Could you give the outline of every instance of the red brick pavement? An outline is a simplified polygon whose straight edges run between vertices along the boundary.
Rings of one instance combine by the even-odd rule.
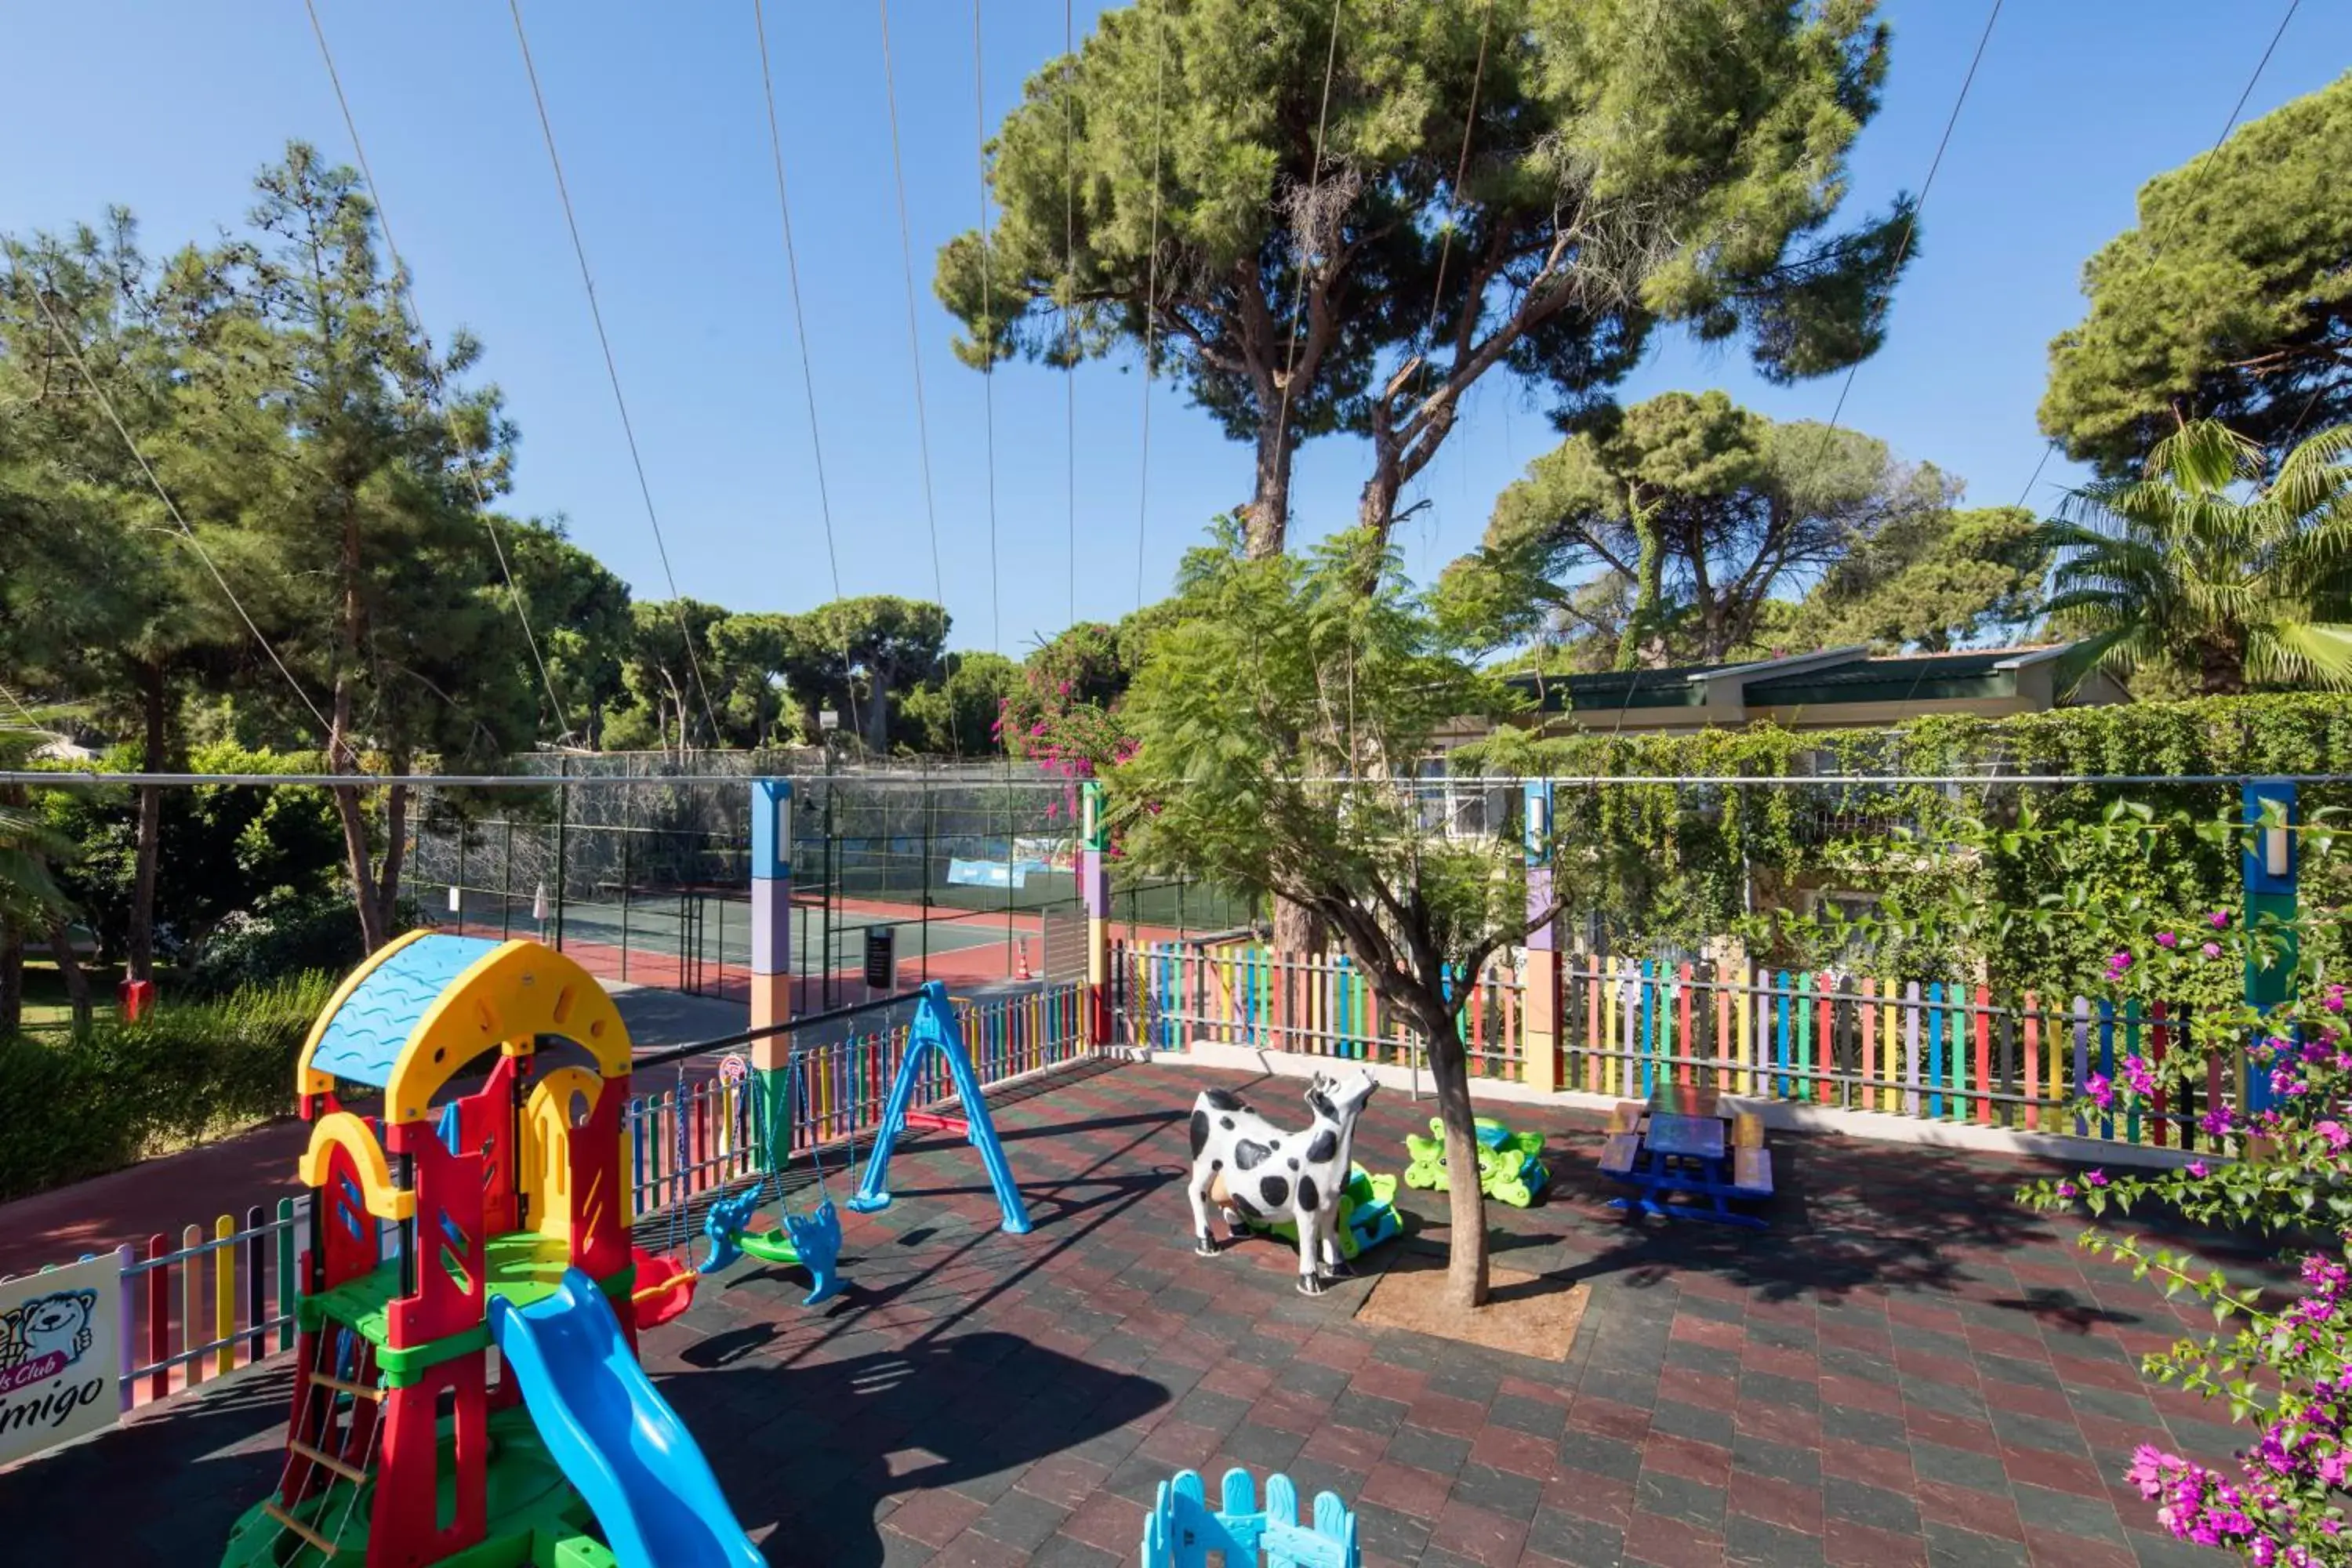
[[[2126,1345],[2182,1321],[2154,1289],[2075,1249],[2072,1233],[2012,1205],[2020,1163],[1817,1137],[1779,1140],[1771,1231],[1631,1222],[1605,1207],[1594,1119],[1557,1111],[1508,1113],[1552,1138],[1553,1195],[1534,1210],[1491,1210],[1498,1258],[1594,1294],[1570,1357],[1554,1363],[1357,1324],[1365,1281],[1302,1300],[1287,1248],[1255,1242],[1200,1259],[1186,1235],[1184,1110],[1203,1081],[1228,1082],[1291,1121],[1298,1087],[1154,1066],[1083,1069],[1003,1097],[995,1111],[1036,1229],[1008,1237],[968,1147],[929,1136],[901,1152],[888,1211],[845,1216],[844,1296],[810,1311],[799,1274],[746,1264],[706,1285],[683,1320],[644,1336],[646,1364],[697,1436],[737,1511],[775,1563],[826,1565],[1132,1563],[1145,1503],[1178,1465],[1240,1463],[1337,1492],[1357,1510],[1368,1564],[2189,1564],[2116,1482],[2135,1435],[2222,1460],[2231,1434],[2140,1383]],[[276,1362],[154,1407],[119,1432],[0,1476],[0,1539],[22,1560],[142,1564],[202,1561],[276,1473],[285,1377]],[[1383,1091],[1358,1136],[1359,1159],[1391,1170],[1428,1107]],[[1408,1193],[1412,1246],[1443,1236],[1444,1199]]]

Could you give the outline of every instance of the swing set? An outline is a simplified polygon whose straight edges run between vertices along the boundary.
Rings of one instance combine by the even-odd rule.
[[[771,1097],[761,1079],[751,1079],[753,1126],[758,1130],[761,1173],[750,1189],[710,1204],[701,1230],[709,1246],[698,1266],[681,1258],[688,1205],[681,1201],[671,1205],[667,1237],[661,1256],[640,1255],[632,1301],[638,1328],[649,1328],[675,1320],[690,1306],[698,1279],[725,1268],[747,1255],[766,1262],[807,1268],[813,1287],[802,1304],[814,1307],[838,1293],[842,1283],[836,1266],[842,1240],[839,1215],[827,1185],[821,1147],[813,1144],[809,1152],[820,1201],[804,1215],[781,1207],[775,1228],[753,1229],[753,1218],[772,1194],[783,1198],[782,1173],[790,1155],[793,1115],[807,1091],[802,1068],[807,1047],[795,1047],[787,1058],[783,1092]],[[686,1118],[677,1117],[675,1168],[683,1170],[687,1158]],[[684,1068],[680,1068],[678,1101],[685,1101]],[[849,1158],[855,1162],[854,1132]]]
[[[818,1306],[843,1289],[838,1262],[842,1240],[840,1215],[828,1188],[821,1148],[813,1142],[809,1152],[819,1201],[804,1215],[781,1205],[774,1228],[754,1228],[754,1217],[773,1193],[780,1201],[796,1111],[814,1105],[803,1062],[811,1047],[795,1047],[786,1058],[782,1091],[772,1095],[757,1075],[751,1079],[762,1171],[751,1188],[710,1204],[702,1228],[709,1247],[698,1267],[680,1258],[687,1206],[682,1198],[671,1207],[667,1244],[659,1257],[639,1252],[632,1305],[640,1330],[668,1322],[688,1309],[698,1279],[725,1268],[745,1256],[809,1270],[812,1287],[802,1304]],[[872,1213],[890,1205],[887,1163],[899,1137],[908,1128],[959,1132],[977,1150],[999,1203],[1003,1232],[1023,1235],[1032,1227],[1024,1200],[1012,1176],[944,986],[935,981],[916,993],[916,1011],[903,1056],[876,1130],[868,1163],[848,1207]],[[965,1114],[959,1118],[915,1109],[911,1103],[930,1053],[939,1053]],[[803,1027],[905,1001],[899,997],[841,1009],[783,1027]],[[675,1169],[685,1169],[688,1152],[685,1117],[676,1123]],[[855,1133],[851,1134],[845,1164],[856,1166]],[[685,1099],[681,1067],[678,1100]],[[685,1047],[680,1055],[709,1047]]]

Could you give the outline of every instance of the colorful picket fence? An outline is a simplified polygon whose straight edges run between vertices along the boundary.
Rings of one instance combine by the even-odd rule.
[[[1113,1005],[1129,1019],[1130,1037],[1159,1048],[1178,1048],[1197,1040],[1401,1065],[1413,1062],[1416,1035],[1377,995],[1363,971],[1345,956],[1325,958],[1277,952],[1255,945],[1172,942],[1116,946],[1112,963],[1118,985]],[[1521,981],[1513,967],[1496,961],[1482,968],[1465,1004],[1459,1024],[1474,1076],[1516,1080],[1521,1079]]]
[[[754,1174],[759,1166],[753,1095],[749,1082],[682,1075],[677,1087],[635,1098],[623,1116],[630,1149],[633,1214],[648,1215]],[[792,1120],[792,1155],[853,1140],[876,1127],[910,1039],[910,1026],[901,1025],[804,1048]],[[979,1081],[984,1087],[1069,1063],[1088,1049],[1084,1034],[1085,988],[1072,984],[1016,996],[955,1003],[958,1020]],[[954,1097],[954,1087],[935,1056],[918,1077],[911,1106],[928,1110]]]
[[[1637,1099],[1665,1084],[1938,1121],[2084,1136],[2134,1144],[2220,1147],[2198,1124],[2212,1107],[2239,1105],[2245,1087],[2242,1057],[2210,1057],[2198,1091],[2159,1098],[2147,1112],[2080,1118],[2064,1109],[2094,1074],[2113,1079],[2118,1061],[2136,1055],[2156,1063],[2189,1047],[2186,1009],[2130,1000],[2042,999],[2029,992],[2012,1003],[1996,1003],[1986,985],[1949,982],[1899,982],[1822,973],[1584,957],[1564,963],[1556,1080],[1562,1088]]]
[[[2211,1108],[2242,1103],[2246,1064],[2239,1054],[2208,1059],[2199,1089],[2161,1099],[2147,1110],[2084,1119],[2065,1109],[2095,1073],[2112,1079],[2118,1062],[2136,1054],[2156,1062],[2189,1047],[2185,1008],[2126,1001],[2024,997],[1998,1003],[1984,985],[1587,956],[1563,958],[1551,1082],[1567,1090],[1641,1099],[1664,1084],[1925,1120],[2158,1146],[2220,1147],[2199,1121]],[[1344,959],[1304,959],[1255,947],[1165,942],[1120,951],[1117,1003],[1130,1038],[1171,1050],[1201,1041],[1403,1065],[1414,1060],[1410,1033],[1383,1014],[1362,974]],[[1483,973],[1461,1019],[1474,1074],[1526,1082],[1523,981],[1499,963]]]
[[[192,1387],[291,1346],[310,1197],[300,1194],[118,1247],[123,1349],[120,1397],[125,1409]],[[625,1111],[635,1215],[651,1216],[754,1172],[756,1149],[748,1085],[707,1076],[667,1090],[633,1097]],[[981,1084],[988,1087],[1074,1061],[1086,1053],[1084,987],[1065,985],[1018,996],[957,1003],[958,1017]],[[791,1145],[795,1155],[866,1133],[875,1125],[909,1037],[902,1027],[846,1037],[808,1050],[808,1089],[794,1111]],[[926,1072],[915,1096],[918,1108],[941,1104],[955,1092],[943,1072]],[[379,1257],[396,1257],[396,1227],[387,1222],[379,1232]]]

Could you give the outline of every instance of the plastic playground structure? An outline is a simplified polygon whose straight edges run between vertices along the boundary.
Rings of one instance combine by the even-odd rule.
[[[1486,1197],[1520,1208],[1536,1203],[1549,1184],[1549,1171],[1540,1159],[1545,1139],[1539,1131],[1513,1132],[1498,1121],[1480,1117],[1475,1123],[1477,1142],[1480,1189]],[[1449,1191],[1450,1176],[1446,1162],[1442,1121],[1433,1117],[1428,1139],[1407,1133],[1405,1141],[1410,1160],[1403,1176],[1406,1185],[1422,1190]]]
[[[1267,1478],[1264,1508],[1256,1504],[1255,1481],[1249,1471],[1235,1467],[1223,1477],[1221,1507],[1213,1510],[1206,1502],[1201,1476],[1188,1468],[1158,1487],[1153,1509],[1145,1520],[1140,1560],[1144,1568],[1205,1568],[1213,1554],[1228,1568],[1360,1568],[1356,1519],[1336,1494],[1325,1490],[1315,1498],[1307,1523],[1297,1521],[1297,1490],[1288,1477],[1278,1472]]]
[[[536,942],[416,932],[384,947],[347,977],[323,1008],[297,1061],[297,1093],[311,1135],[298,1168],[311,1190],[285,1456],[277,1486],[232,1529],[223,1568],[535,1564],[576,1568],[748,1568],[765,1561],[733,1514],[702,1451],[636,1360],[637,1330],[683,1312],[700,1274],[747,1252],[810,1268],[814,1303],[838,1290],[839,1218],[829,1199],[765,1232],[752,1225],[788,1151],[792,1082],[767,1098],[762,1177],[744,1194],[714,1204],[703,1269],[633,1249],[623,1116],[635,1055],[623,1019],[601,985],[570,959]],[[942,986],[924,991],[855,1208],[885,1205],[889,1150],[906,1125],[954,1125],[980,1149],[1013,1232],[1029,1228]],[[908,1110],[917,1079],[936,1050],[963,1097],[960,1120]],[[382,1120],[367,1120],[337,1101],[342,1083],[381,1090]],[[565,1041],[588,1058],[544,1065],[541,1053]],[[397,1227],[396,1256],[383,1258],[383,1226]]]

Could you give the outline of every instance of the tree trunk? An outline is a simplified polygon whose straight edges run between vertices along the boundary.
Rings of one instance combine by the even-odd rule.
[[[346,868],[366,952],[373,954],[389,940],[379,909],[361,789],[355,785],[337,785],[331,790],[343,834],[346,855]]]
[[[2202,639],[2200,649],[2199,688],[2202,695],[2240,695],[2245,691],[2243,639],[2225,631],[2214,633]]]
[[[149,784],[139,789],[133,887],[128,918],[125,973],[132,980],[152,980],[154,952],[154,910],[160,847],[161,787]],[[161,669],[147,664],[138,673],[144,727],[142,771],[158,774],[165,769],[168,714],[165,686]]]
[[[356,508],[349,489],[345,489],[341,569],[342,583],[341,647],[335,675],[328,745],[328,766],[331,773],[358,773],[353,729],[353,680],[360,665],[363,637],[364,609],[360,595],[360,537]],[[366,952],[372,955],[390,940],[376,893],[361,789],[356,785],[331,788],[345,843],[348,873]]]
[[[1370,531],[1385,551],[1395,518],[1395,507],[1402,489],[1402,478],[1393,453],[1384,451],[1377,454],[1373,476],[1366,482],[1360,495],[1359,526]]]
[[[21,1030],[23,1013],[24,934],[20,926],[13,921],[0,919],[0,1037],[12,1035]]]
[[[1313,956],[1321,954],[1328,944],[1328,928],[1311,909],[1276,898],[1274,905],[1273,944],[1276,952]]]
[[[396,919],[398,900],[404,862],[405,815],[409,795],[405,785],[394,784],[388,788],[385,813],[386,846],[376,892],[380,917],[389,941]],[[394,771],[404,774],[409,770],[406,758],[397,760]],[[562,877],[562,869],[559,865],[557,876]]]
[[[1252,501],[1243,509],[1245,558],[1255,562],[1281,555],[1286,545],[1286,528],[1292,465],[1299,437],[1296,423],[1280,420],[1276,408],[1262,411],[1256,444]]]
[[[1664,542],[1654,512],[1635,506],[1630,510],[1639,546],[1635,599],[1621,637],[1614,666],[1624,672],[1639,668],[1658,621],[1662,594]]]
[[[1465,1310],[1485,1305],[1489,1290],[1488,1239],[1484,1219],[1484,1197],[1478,1179],[1478,1149],[1464,1048],[1455,1031],[1455,1022],[1450,1010],[1423,1002],[1418,1009],[1427,1048],[1427,1060],[1444,1138],[1449,1181],[1449,1243],[1445,1298],[1449,1305]]]
[[[377,894],[377,884],[370,848],[362,788],[354,784],[332,786],[330,791],[343,835],[347,872],[366,952],[373,954],[389,940]],[[329,740],[330,772],[340,773],[358,772],[348,761],[352,750],[347,738],[351,700],[347,676],[338,676]]]
[[[73,952],[70,929],[62,916],[54,916],[48,921],[47,932],[47,942],[66,989],[76,1030],[86,1028],[91,1022],[94,1010],[92,993],[89,978]]]

